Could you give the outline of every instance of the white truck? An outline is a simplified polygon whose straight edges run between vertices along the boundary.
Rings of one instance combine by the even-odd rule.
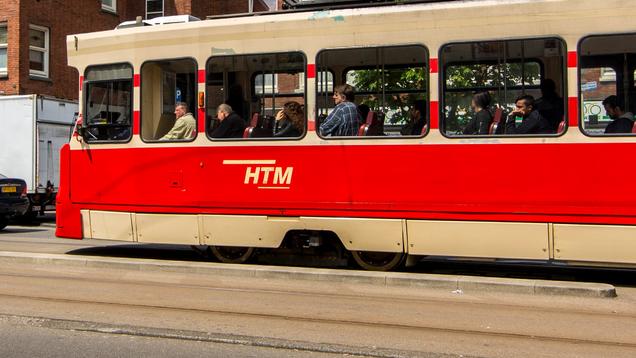
[[[8,177],[26,180],[30,207],[26,214],[32,217],[47,210],[55,209],[55,197],[59,180],[59,154],[61,146],[69,141],[78,108],[77,102],[54,99],[36,95],[14,95],[10,96],[0,96],[0,173]]]

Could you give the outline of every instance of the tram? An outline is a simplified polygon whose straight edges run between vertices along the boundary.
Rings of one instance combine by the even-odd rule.
[[[636,113],[636,22],[628,15],[636,13],[636,3],[618,0],[475,0],[434,2],[219,18],[74,35],[67,37],[68,62],[79,71],[81,120],[71,141],[61,150],[61,177],[57,203],[57,237],[118,240],[126,242],[207,245],[222,262],[243,263],[261,250],[282,248],[319,251],[330,247],[368,270],[392,270],[409,258],[437,257],[485,260],[516,260],[573,265],[633,267],[636,263],[636,202],[630,158],[636,156],[636,137],[631,133],[604,133],[614,119],[602,104],[611,95],[626,112]],[[494,107],[508,113],[520,95],[531,94],[539,103],[546,80],[551,81],[556,125],[550,134],[511,134],[493,129],[487,134],[464,134],[463,129],[472,117],[471,98],[475,92],[489,92]],[[345,83],[355,88],[355,105],[366,105],[366,113],[355,136],[323,136],[319,128],[334,107],[334,89]],[[212,135],[219,124],[218,107],[225,102],[247,123],[241,138],[219,138]],[[303,119],[296,135],[276,136],[276,114],[290,102],[301,104]],[[185,103],[197,123],[194,131],[182,139],[164,139],[176,122],[175,103]],[[413,108],[420,108],[425,125],[412,132]]]

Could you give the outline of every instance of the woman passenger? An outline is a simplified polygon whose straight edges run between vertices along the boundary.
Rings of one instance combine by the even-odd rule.
[[[471,102],[471,106],[475,113],[475,115],[463,130],[462,133],[466,135],[485,135],[489,134],[489,130],[493,119],[492,113],[490,111],[491,95],[487,92],[482,92],[474,95]]]
[[[284,104],[282,109],[277,113],[274,137],[300,137],[304,131],[304,117],[303,106],[296,102],[292,101]]]

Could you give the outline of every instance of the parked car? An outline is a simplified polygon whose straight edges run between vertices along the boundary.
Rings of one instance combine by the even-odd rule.
[[[24,215],[27,211],[30,205],[27,193],[27,185],[25,181],[21,179],[8,178],[0,173],[0,230],[4,229],[8,224],[10,218],[17,215]]]

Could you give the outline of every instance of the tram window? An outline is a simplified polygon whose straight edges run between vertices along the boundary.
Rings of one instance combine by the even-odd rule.
[[[427,102],[428,98],[427,85],[427,50],[422,45],[328,50],[321,51],[317,58],[318,80],[316,86],[317,97],[318,133],[323,136],[374,136],[378,137],[413,136],[420,136],[426,131],[428,120]],[[333,88],[346,83],[355,89],[354,101],[358,108],[359,115],[358,122],[353,125],[349,124],[344,132],[338,129],[332,132],[332,126],[325,124],[321,130],[320,123],[327,123],[328,116],[334,109]]]
[[[144,141],[189,141],[195,139],[197,131],[196,118],[197,114],[196,107],[197,82],[196,78],[197,70],[197,63],[192,59],[174,59],[172,60],[160,60],[145,62],[141,68],[141,136]],[[176,108],[176,104],[186,104],[180,106]]]
[[[554,134],[565,127],[564,83],[564,59],[565,49],[561,39],[533,39],[452,44],[442,46],[440,62],[443,69],[443,84],[442,95],[443,101],[441,130],[447,136],[479,135]],[[516,119],[508,120],[508,116],[516,107],[516,99],[525,95],[533,96],[535,114],[525,114],[537,125],[529,126],[523,115],[515,115]],[[501,108],[501,118],[496,116],[497,108]],[[477,100],[474,107],[472,99]],[[501,122],[494,124],[499,118]]]
[[[208,136],[213,139],[244,138],[299,138],[304,134],[306,126],[305,105],[305,73],[306,61],[304,55],[298,51],[288,53],[222,56],[209,58],[206,68],[206,84],[207,102],[206,125]],[[222,103],[231,106],[233,114],[228,116],[224,113],[216,113]]]
[[[84,138],[87,142],[114,141],[128,141],[132,134],[131,126],[132,110],[132,83],[133,71],[131,66],[127,64],[114,64],[116,65],[96,66],[88,67],[85,72],[85,87],[84,126],[86,130]]]
[[[581,125],[584,132],[589,135],[632,135],[634,119],[633,114],[636,110],[636,86],[635,82],[636,62],[636,35],[632,34],[627,35],[613,35],[593,36],[583,39],[580,44],[580,69]]]

